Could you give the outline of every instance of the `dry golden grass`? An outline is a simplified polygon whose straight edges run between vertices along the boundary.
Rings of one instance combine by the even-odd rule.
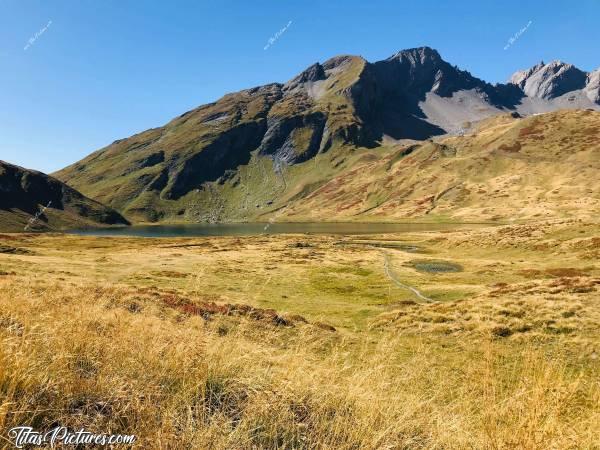
[[[600,316],[596,247],[597,224],[560,222],[538,224],[532,236],[523,225],[482,231],[454,231],[356,239],[386,243],[410,240],[428,251],[417,255],[394,249],[353,244],[328,237],[302,237],[312,247],[296,247],[298,236],[159,240],[82,238],[64,236],[0,235],[0,244],[30,251],[26,254],[0,254],[0,351],[0,436],[13,426],[26,425],[45,430],[57,424],[96,431],[138,435],[138,448],[171,448],[500,449],[571,449],[600,448],[600,339],[597,326]],[[275,322],[270,315],[244,314],[215,310],[207,315],[166,299],[174,299],[197,305],[211,302],[273,307],[290,323]],[[392,285],[383,270],[382,250],[390,253],[396,275],[439,300],[429,304]],[[429,275],[429,279],[404,263],[422,258],[459,262],[463,272]],[[317,322],[336,326],[335,332]],[[351,284],[357,291],[344,291]]]

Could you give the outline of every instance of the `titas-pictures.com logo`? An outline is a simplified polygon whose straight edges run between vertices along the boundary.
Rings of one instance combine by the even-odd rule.
[[[138,438],[134,435],[108,434],[97,434],[87,431],[83,428],[78,431],[70,431],[67,427],[59,426],[46,432],[35,431],[32,427],[24,426],[20,426],[9,429],[8,436],[11,443],[17,448],[24,448],[27,446],[35,446],[39,447],[46,446],[55,447],[59,445],[73,446],[88,445],[106,446],[120,444],[133,444]]]

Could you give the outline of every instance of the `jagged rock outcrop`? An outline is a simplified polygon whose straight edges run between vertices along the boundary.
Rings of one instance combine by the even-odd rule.
[[[276,161],[291,164],[304,161],[311,158],[319,151],[326,122],[326,116],[320,112],[315,112],[304,115],[300,115],[289,117],[273,117],[269,119],[268,129],[263,138],[259,150],[259,154],[272,157]]]

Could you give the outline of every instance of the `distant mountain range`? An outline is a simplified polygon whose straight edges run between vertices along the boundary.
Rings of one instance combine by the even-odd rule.
[[[275,83],[226,95],[217,101],[187,112],[165,125],[119,140],[53,175],[84,194],[118,210],[132,221],[184,221],[261,220],[276,212],[282,218],[287,216],[286,205],[306,198],[369,153],[373,158],[402,146],[448,134],[461,135],[471,132],[480,120],[510,113],[514,118],[564,109],[600,110],[600,69],[589,74],[563,62],[540,63],[528,70],[515,73],[508,83],[492,85],[444,61],[438,52],[427,46],[401,51],[382,61],[371,63],[358,56],[337,56],[323,63],[315,63],[285,84]],[[375,196],[384,197],[385,191]],[[332,220],[338,216],[332,211]]]

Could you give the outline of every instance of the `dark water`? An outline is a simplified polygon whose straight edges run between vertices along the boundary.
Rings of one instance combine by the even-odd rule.
[[[158,225],[78,230],[70,231],[75,234],[99,236],[125,236],[148,237],[187,237],[210,236],[233,236],[271,234],[297,234],[301,233],[318,234],[374,234],[419,231],[433,231],[481,227],[481,224],[434,224],[404,223],[400,224],[378,223],[245,223]]]
[[[414,261],[409,263],[416,269],[422,272],[435,273],[460,272],[464,269],[458,264],[446,261]]]

